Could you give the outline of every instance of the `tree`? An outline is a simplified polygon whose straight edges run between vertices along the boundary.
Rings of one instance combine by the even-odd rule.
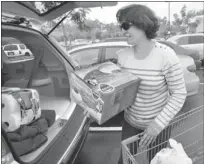
[[[106,27],[107,31],[110,35],[112,38],[115,34],[116,30],[116,26],[112,23],[111,24],[107,24]]]
[[[76,9],[69,11],[69,15],[66,16],[75,23],[76,23],[80,31],[87,30],[85,31],[89,30],[89,28],[85,23],[86,17],[87,15],[90,11],[90,9],[88,9],[78,8],[80,9]],[[47,12],[49,10],[64,3],[64,1],[41,1],[41,9],[38,9],[38,5],[35,4],[40,2],[34,2],[34,1],[30,3],[41,13]],[[68,36],[66,34],[65,28],[66,30],[66,28],[64,23],[62,21],[61,25],[64,37],[65,45],[67,45]],[[64,14],[58,18],[57,18],[54,20],[50,21],[50,24],[53,28],[56,24],[56,23],[60,21],[67,13]],[[59,25],[58,30],[60,27]]]
[[[184,4],[180,12],[182,19],[184,20],[186,16],[186,5]]]
[[[101,31],[96,31],[95,36],[96,39],[101,39]]]
[[[173,25],[180,26],[182,23],[182,18],[181,20],[176,12],[173,16],[174,17],[174,21],[173,22],[172,21]]]
[[[202,15],[204,15],[204,9],[202,9],[196,12],[196,14],[197,16]]]
[[[89,26],[87,26],[85,22],[86,22],[86,17],[88,13],[89,15],[90,9],[85,9],[81,8],[79,9],[75,11],[75,10],[70,13],[71,20],[77,24],[79,29],[82,31],[84,30],[87,31],[89,30]]]
[[[160,24],[167,25],[168,21],[167,22],[167,17],[165,16],[162,18],[158,18]]]

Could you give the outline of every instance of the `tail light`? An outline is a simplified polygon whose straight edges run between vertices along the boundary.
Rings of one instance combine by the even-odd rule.
[[[188,71],[192,72],[196,72],[196,66],[194,65],[189,66],[187,67]]]
[[[4,164],[11,164],[14,160],[12,155],[9,149],[5,143],[4,139],[2,138],[1,153],[1,163]]]

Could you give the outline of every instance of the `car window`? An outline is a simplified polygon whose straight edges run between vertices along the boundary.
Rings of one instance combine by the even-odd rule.
[[[20,46],[19,44],[20,49],[22,49],[22,50],[27,48],[24,46],[26,45],[21,44]]]
[[[126,47],[121,46],[119,47],[106,47],[105,52],[105,59],[113,59],[114,58],[115,60],[116,56],[116,52]]]
[[[189,44],[189,37],[188,36],[185,36],[178,38],[176,41],[178,45],[185,45]]]
[[[17,45],[6,45],[4,48],[5,52],[6,51],[18,50],[18,49]]]
[[[189,36],[189,44],[195,44],[204,43],[204,37],[202,36]]]
[[[171,43],[165,42],[158,42],[165,45],[172,49],[176,54],[185,54],[184,50],[185,52],[185,49],[180,46],[176,45],[177,44],[173,44],[170,42]]]
[[[70,54],[72,57],[73,55],[73,59],[81,66],[85,66],[93,64],[98,62],[99,48],[94,48],[90,49],[86,49],[75,52]]]

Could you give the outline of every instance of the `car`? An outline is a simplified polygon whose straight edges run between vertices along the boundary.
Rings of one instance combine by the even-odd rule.
[[[46,164],[63,164],[67,163],[72,164],[83,146],[87,136],[91,119],[85,115],[84,110],[77,105],[70,97],[70,90],[69,75],[74,72],[77,66],[73,59],[67,56],[67,53],[63,47],[48,33],[43,33],[37,30],[18,24],[11,23],[7,20],[3,19],[1,26],[1,37],[5,38],[9,37],[14,38],[27,47],[33,54],[34,58],[29,57],[21,58],[9,58],[6,53],[2,50],[1,56],[2,58],[2,87],[6,87],[11,88],[15,87],[22,88],[29,88],[36,89],[40,96],[40,106],[42,110],[47,109],[56,111],[56,119],[53,125],[47,131],[46,135],[48,139],[47,142],[34,151],[30,152],[22,156],[18,156],[11,142],[8,137],[7,133],[2,127],[1,144],[1,161],[5,164],[11,163]],[[2,4],[2,12],[8,13],[11,15],[17,15],[21,17],[27,17],[45,22],[52,20],[75,8],[82,7],[114,6],[118,2],[83,2],[73,1],[59,2],[60,5],[41,12],[35,8],[31,2],[8,2],[4,1]],[[15,17],[11,17],[12,20]]]
[[[194,33],[190,34],[186,34],[178,35],[173,36],[166,40],[174,43],[175,43],[185,48],[194,50],[199,52],[200,58],[201,62],[202,60],[202,65],[204,65],[204,53],[203,55],[204,51],[204,33]]]
[[[156,38],[155,40],[168,46],[175,50],[178,54],[186,55],[192,57],[194,59],[196,66],[196,67],[198,70],[201,66],[201,62],[200,58],[199,53],[197,50],[189,49],[182,47],[172,42],[168,41],[166,41],[162,38]],[[102,42],[119,42],[123,41],[121,42],[127,41],[126,37],[116,37],[114,38],[108,38],[101,41]]]
[[[6,54],[8,57],[17,56],[31,56],[33,55],[31,51],[27,48],[25,44],[7,44],[3,46],[3,49]]]
[[[200,59],[199,52],[195,50],[191,49],[188,49],[180,46],[176,44],[169,41],[165,41],[159,40],[159,42],[166,45],[170,47],[175,50],[177,54],[180,54],[189,56],[193,58],[196,65],[196,68],[199,69],[200,69],[201,65],[201,61]]]
[[[88,66],[93,65],[107,61],[110,61],[114,63],[117,63],[117,57],[116,52],[120,50],[130,46],[130,45],[126,44],[128,43],[123,41],[118,42],[114,42],[110,41],[112,42],[104,42],[87,45],[78,47],[68,51],[68,56],[72,57],[78,64],[78,67],[83,68]],[[195,74],[196,66],[194,61],[192,57],[188,56],[181,51],[178,51],[178,49],[170,45],[169,44],[168,42],[164,41],[157,41],[168,46],[174,49],[174,50],[178,56],[183,67],[185,83],[186,83],[187,91],[187,95],[190,96],[194,95],[198,93],[199,83],[199,79],[197,75]]]

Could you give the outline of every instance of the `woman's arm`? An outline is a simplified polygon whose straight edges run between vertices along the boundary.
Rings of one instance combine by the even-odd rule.
[[[153,128],[159,133],[166,127],[167,127],[170,122],[175,116],[182,108],[186,98],[187,93],[183,74],[183,70],[179,60],[177,56],[173,50],[169,49],[168,48],[168,52],[165,56],[165,61],[164,66],[162,71],[167,83],[170,95],[167,103],[164,108],[159,114],[152,122],[150,125]]]

